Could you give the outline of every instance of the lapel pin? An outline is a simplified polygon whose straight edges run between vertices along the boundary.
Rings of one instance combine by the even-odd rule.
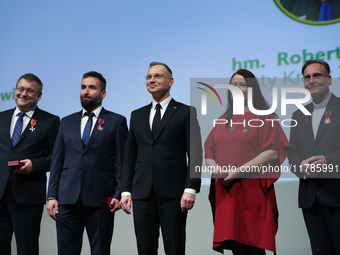
[[[99,123],[97,129],[100,131],[104,130],[103,129],[103,125],[105,121],[104,119],[99,119]]]
[[[331,122],[330,115],[331,117],[332,111],[331,110],[327,110],[325,114],[326,115],[326,119],[324,121],[325,124],[330,124]]]
[[[36,131],[35,130],[36,121],[37,120],[33,119],[31,121],[31,126],[29,130],[32,132]]]

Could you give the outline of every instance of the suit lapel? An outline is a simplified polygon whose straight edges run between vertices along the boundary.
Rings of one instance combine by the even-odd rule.
[[[326,108],[325,112],[322,117],[321,121],[318,128],[317,135],[315,141],[316,144],[318,140],[319,140],[325,130],[327,129],[328,125],[331,125],[331,122],[330,124],[326,124],[325,121],[326,117],[325,113],[328,111],[326,110],[331,110],[331,114],[330,118],[331,120],[333,116],[337,116],[336,115],[335,111],[337,110],[337,101],[334,95],[332,94],[331,98],[326,107]]]
[[[142,117],[142,124],[147,134],[151,141],[153,138],[150,126],[150,121],[149,123],[150,117],[150,113],[152,105],[152,103],[143,108],[141,119]]]
[[[70,131],[72,130],[73,133],[73,137],[77,138],[75,140],[79,147],[81,147],[83,150],[83,146],[81,134],[81,126],[82,115],[83,113],[81,109],[81,111],[77,113],[75,118],[74,119],[74,124],[73,124],[75,128],[71,127],[69,127]]]
[[[173,99],[169,102],[169,104],[161,120],[160,126],[157,134],[154,140],[158,139],[157,138],[160,134],[169,121],[173,115],[177,110],[179,107],[178,103]]]
[[[15,108],[11,111],[10,111],[8,116],[4,118],[3,123],[4,121],[3,127],[6,127],[6,132],[7,140],[9,148],[11,148],[12,147],[11,134],[10,132],[11,126],[12,117],[15,110]]]
[[[312,125],[312,115],[304,115],[303,123],[304,125],[304,129],[306,133],[307,140],[308,140],[312,147],[314,147],[315,142]],[[306,105],[306,109],[312,114],[314,109],[312,102],[311,104]]]
[[[102,124],[103,130],[105,127],[105,122],[107,118],[107,112],[103,107],[98,117],[93,129],[88,143],[84,150],[87,150],[93,144],[97,137],[97,136],[103,131],[98,129],[99,120],[102,119],[104,120],[103,126]]]

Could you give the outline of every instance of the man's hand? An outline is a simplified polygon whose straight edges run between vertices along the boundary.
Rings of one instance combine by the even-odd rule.
[[[113,197],[110,203],[110,207],[109,205],[110,209],[110,211],[113,212],[118,211],[121,207],[119,200],[118,200],[114,198]]]
[[[315,177],[322,171],[317,171],[317,166],[319,165],[321,168],[322,170],[322,165],[327,163],[325,157],[323,156],[313,156],[303,161],[301,165],[301,169],[302,171],[308,179],[309,178]]]
[[[20,163],[24,165],[20,167],[18,167],[12,168],[15,173],[22,174],[31,174],[33,170],[33,165],[30,159],[23,159],[25,160],[20,160]]]
[[[58,205],[58,201],[56,199],[52,199],[48,201],[47,206],[47,210],[50,217],[54,220],[56,220],[56,216],[55,214],[57,214],[59,213]],[[55,213],[54,215],[54,208],[55,209]]]
[[[194,195],[190,193],[184,192],[181,198],[180,204],[182,212],[185,212],[193,208],[195,201],[195,195]]]
[[[120,202],[121,207],[124,212],[128,214],[131,214],[131,196],[127,195],[123,196],[122,195]]]

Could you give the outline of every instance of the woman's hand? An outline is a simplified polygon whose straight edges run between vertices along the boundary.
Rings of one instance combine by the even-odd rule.
[[[227,185],[231,183],[240,177],[242,173],[240,172],[240,168],[237,168],[236,171],[234,171],[228,172],[228,176],[224,179],[218,179],[216,180],[217,182],[222,184],[223,185]]]

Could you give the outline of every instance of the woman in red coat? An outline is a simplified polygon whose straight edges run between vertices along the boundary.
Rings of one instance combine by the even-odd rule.
[[[229,171],[218,179],[212,178],[209,197],[213,211],[214,225],[213,249],[222,253],[224,249],[230,249],[235,254],[265,254],[265,250],[276,252],[275,240],[278,224],[278,214],[273,183],[280,177],[280,166],[288,154],[289,144],[285,135],[273,114],[264,116],[256,115],[249,111],[247,100],[249,86],[253,91],[253,104],[255,109],[260,110],[270,109],[261,92],[255,76],[249,70],[239,69],[231,78],[230,84],[237,86],[244,94],[244,115],[233,115],[233,100],[230,90],[228,96],[228,107],[226,113],[219,118],[227,121],[227,124],[216,124],[205,141],[205,151],[206,165],[223,171]],[[237,122],[242,124],[232,124]]]

